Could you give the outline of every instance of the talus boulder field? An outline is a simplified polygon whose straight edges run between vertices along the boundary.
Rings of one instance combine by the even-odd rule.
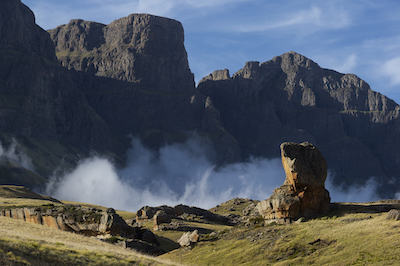
[[[268,223],[272,222],[281,223],[289,223],[302,217],[307,218],[312,218],[328,211],[330,204],[329,192],[324,187],[327,174],[327,165],[326,161],[319,150],[314,146],[308,142],[299,144],[286,142],[280,145],[281,150],[282,164],[286,174],[286,178],[283,185],[275,190],[269,199],[262,201],[257,204],[257,208],[259,212]]]

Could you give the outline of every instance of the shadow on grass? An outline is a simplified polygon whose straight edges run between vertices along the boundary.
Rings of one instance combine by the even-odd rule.
[[[400,209],[400,200],[379,200],[381,201],[366,203],[331,203],[331,210],[323,216],[330,217],[336,216],[339,217],[349,214],[364,213],[368,214],[388,212],[392,209]]]
[[[167,253],[173,250],[180,248],[180,246],[177,242],[173,241],[170,239],[156,235],[156,239],[158,240],[160,244],[159,248],[166,252]]]

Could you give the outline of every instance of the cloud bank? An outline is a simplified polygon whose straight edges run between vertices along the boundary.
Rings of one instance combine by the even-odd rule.
[[[253,158],[249,162],[233,164],[218,168],[207,159],[207,148],[194,139],[182,144],[175,144],[163,147],[157,152],[146,149],[136,138],[132,142],[133,147],[129,150],[127,167],[118,170],[109,159],[100,157],[92,157],[81,161],[75,170],[62,175],[54,176],[47,185],[45,193],[59,199],[97,204],[122,210],[135,211],[144,206],[152,206],[184,204],[208,209],[235,197],[248,198],[256,200],[265,200],[272,194],[274,189],[282,185],[285,179],[285,175],[280,158],[270,160]],[[372,177],[362,186],[345,187],[344,185],[334,186],[332,181],[333,175],[329,173],[326,183],[326,187],[330,193],[332,202],[367,202],[380,199],[376,196],[377,183]]]
[[[272,193],[273,189],[281,185],[286,178],[280,160],[253,159],[246,163],[239,163],[217,168],[208,161],[205,148],[195,141],[191,140],[183,144],[176,144],[163,147],[157,152],[153,152],[143,147],[138,140],[133,140],[133,148],[129,151],[127,168],[117,169],[107,158],[95,157],[82,160],[75,170],[60,176],[54,176],[48,184],[46,190],[47,194],[59,199],[91,203],[131,211],[136,211],[146,205],[152,206],[184,204],[208,209],[235,197],[249,198],[262,200],[268,198]]]

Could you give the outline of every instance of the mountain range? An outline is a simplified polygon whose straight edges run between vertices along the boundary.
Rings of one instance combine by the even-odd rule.
[[[286,141],[299,142],[308,141],[317,146],[326,159],[335,185],[362,185],[371,177],[380,185],[377,192],[380,197],[394,197],[400,185],[400,139],[400,105],[370,88],[367,82],[352,74],[345,74],[319,67],[317,63],[295,52],[289,52],[265,62],[247,62],[242,69],[232,75],[226,70],[218,70],[205,77],[196,85],[190,69],[184,44],[184,30],[180,22],[171,19],[145,14],[135,14],[116,20],[108,25],[77,19],[46,32],[35,24],[34,13],[19,0],[0,1],[0,141],[7,149],[16,139],[20,149],[31,159],[34,171],[21,171],[22,167],[3,159],[0,164],[1,184],[19,184],[31,187],[43,185],[58,167],[73,168],[81,159],[94,153],[105,155],[113,159],[116,164],[122,166],[126,163],[126,154],[131,145],[131,138],[136,137],[148,148],[156,151],[167,144],[182,143],[191,138],[196,138],[213,148],[207,156],[217,165],[246,161],[253,157],[274,158],[279,157],[279,145]]]

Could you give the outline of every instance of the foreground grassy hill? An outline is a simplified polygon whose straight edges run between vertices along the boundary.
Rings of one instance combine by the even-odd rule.
[[[115,246],[95,239],[3,217],[0,217],[0,265],[174,265],[178,263],[186,265],[399,265],[400,257],[400,221],[386,220],[387,212],[391,209],[400,209],[400,201],[387,200],[368,203],[333,203],[331,211],[322,217],[297,224],[265,226],[262,220],[256,217],[235,226],[222,225],[208,222],[199,217],[192,216],[178,221],[185,230],[199,230],[201,241],[192,248],[180,248],[176,241],[182,234],[184,230],[154,231],[161,245],[167,253],[156,258],[143,256],[133,251]],[[54,199],[44,197],[39,199],[37,195],[21,187],[3,186],[0,190],[0,207],[11,206],[40,206],[44,204],[66,204]],[[233,199],[210,210],[220,214],[241,215],[246,208],[256,202],[243,199]],[[143,227],[151,229],[154,224],[150,221],[142,223]],[[128,219],[134,217],[133,213],[120,212]]]
[[[264,226],[259,224],[251,227],[240,226],[219,232],[216,237],[200,242],[191,250],[177,249],[160,257],[190,265],[399,265],[400,257],[400,221],[386,220],[387,210],[391,208],[399,209],[400,205],[398,201],[380,201],[372,203],[341,203],[333,204],[333,210],[325,216],[297,224]]]
[[[0,217],[0,265],[177,265],[179,264],[156,258],[143,255],[131,250],[122,248],[98,239],[62,231],[5,217]],[[8,208],[28,206],[41,206],[51,204],[55,205],[74,204],[101,208],[105,209],[107,208],[91,204],[67,202],[63,202],[47,197],[39,195],[23,187],[15,186],[0,186],[0,208]],[[134,216],[134,214],[125,212],[120,213],[128,218]]]

